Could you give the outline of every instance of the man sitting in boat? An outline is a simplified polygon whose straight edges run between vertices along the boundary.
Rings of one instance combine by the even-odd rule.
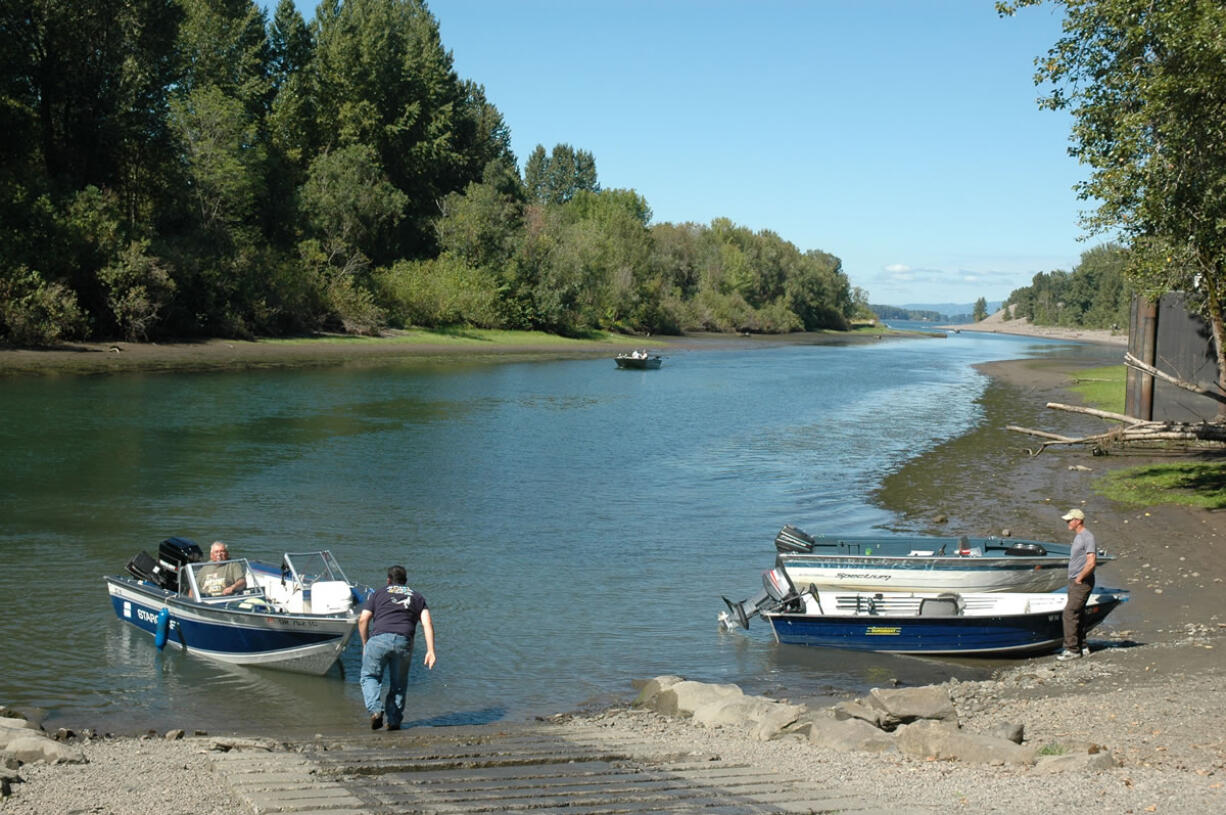
[[[230,595],[242,591],[246,586],[245,570],[243,562],[229,561],[228,547],[224,542],[216,541],[210,546],[210,564],[200,567],[196,574],[196,580],[203,596],[217,596]]]

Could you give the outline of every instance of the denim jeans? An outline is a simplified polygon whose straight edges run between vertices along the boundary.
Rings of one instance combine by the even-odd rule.
[[[1080,653],[1086,644],[1085,629],[1084,608],[1094,585],[1093,577],[1082,583],[1068,582],[1068,597],[1062,618],[1065,650]]]
[[[405,697],[413,647],[412,639],[399,634],[384,633],[369,637],[363,652],[360,683],[366,708],[372,715],[383,712],[388,727],[399,727],[402,721],[405,707]],[[385,671],[388,675],[388,691],[385,705],[382,696],[382,685]]]

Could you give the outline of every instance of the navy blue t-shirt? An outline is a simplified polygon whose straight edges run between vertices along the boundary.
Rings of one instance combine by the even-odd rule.
[[[367,598],[364,605],[364,610],[370,611],[373,615],[370,625],[370,636],[387,633],[401,634],[412,640],[418,622],[427,605],[423,595],[406,586],[388,585],[378,589]]]

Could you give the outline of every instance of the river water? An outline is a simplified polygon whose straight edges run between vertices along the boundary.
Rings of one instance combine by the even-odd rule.
[[[330,549],[354,581],[381,585],[388,565],[401,562],[430,604],[438,633],[436,669],[413,668],[406,724],[475,723],[547,714],[629,699],[633,680],[668,673],[797,698],[819,698],[896,679],[908,683],[983,676],[984,663],[851,654],[775,645],[761,623],[747,632],[719,633],[720,595],[741,599],[756,592],[773,559],[773,536],[785,522],[816,532],[864,533],[895,520],[867,498],[883,477],[909,458],[976,425],[986,381],[972,363],[1058,352],[1103,361],[1101,349],[966,332],[949,338],[673,352],[660,371],[619,371],[610,359],[488,363],[456,361],[214,373],[17,377],[0,380],[0,594],[5,603],[0,703],[45,709],[49,723],[122,733],[175,726],[248,732],[346,728],[366,721],[356,680],[360,654],[355,642],[333,673],[320,678],[225,666],[154,646],[151,638],[116,620],[101,576],[121,572],[131,556],[170,535],[229,542],[233,555],[277,561],[283,551]]]

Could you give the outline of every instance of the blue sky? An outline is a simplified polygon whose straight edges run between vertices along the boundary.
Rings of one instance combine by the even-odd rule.
[[[633,188],[647,199],[656,221],[706,223],[720,216],[754,230],[770,229],[803,250],[819,249],[840,257],[852,284],[867,290],[870,302],[896,305],[1002,299],[1041,271],[1070,270],[1097,239],[1082,243],[1078,215],[1085,207],[1071,188],[1085,173],[1067,153],[1070,120],[1067,114],[1038,110],[1032,62],[1059,37],[1060,19],[1049,6],[1025,10],[1012,18],[999,18],[989,0],[430,0],[459,75],[481,84],[510,127],[514,150],[521,164],[536,145],[568,144],[593,153],[603,188]],[[305,18],[313,17],[314,3],[298,1]]]

